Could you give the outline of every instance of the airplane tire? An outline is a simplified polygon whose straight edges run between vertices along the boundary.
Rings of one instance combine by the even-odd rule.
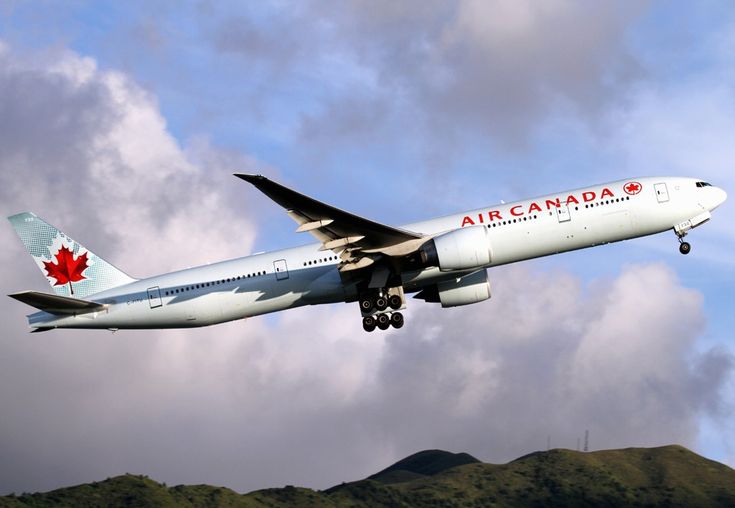
[[[374,317],[370,316],[363,318],[363,329],[367,332],[371,332],[375,330],[376,326],[376,321]]]
[[[682,242],[679,247],[680,253],[684,255],[688,254],[691,250],[691,245],[687,242]]]
[[[388,306],[388,301],[385,297],[381,296],[380,296],[375,299],[375,307],[378,311],[382,311],[385,310]]]
[[[390,325],[391,321],[390,317],[386,314],[379,314],[376,319],[377,323],[377,327],[381,330],[386,330]]]
[[[392,326],[397,329],[401,328],[404,324],[404,319],[403,315],[399,312],[396,312],[391,315],[391,317],[390,321]]]
[[[366,313],[371,311],[373,308],[373,301],[369,298],[365,298],[360,300],[360,307],[361,311]]]
[[[391,295],[388,299],[389,306],[393,309],[396,310],[400,309],[402,305],[402,298],[398,295]]]

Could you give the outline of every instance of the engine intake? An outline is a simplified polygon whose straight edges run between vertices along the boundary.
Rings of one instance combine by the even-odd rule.
[[[434,238],[422,246],[420,251],[422,260],[426,266],[437,266],[443,271],[465,270],[487,266],[491,261],[490,243],[487,230],[484,226],[475,226],[455,230],[445,233]]]

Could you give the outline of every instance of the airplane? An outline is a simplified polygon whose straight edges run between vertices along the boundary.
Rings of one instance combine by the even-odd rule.
[[[319,242],[135,280],[29,211],[7,218],[53,289],[54,294],[26,290],[8,296],[40,310],[26,317],[33,332],[62,328],[95,329],[148,329],[202,327],[302,306],[343,302],[358,302],[364,331],[403,327],[407,295],[447,308],[477,303],[491,298],[487,268],[669,231],[676,233],[681,254],[689,254],[692,245],[683,240],[690,231],[710,220],[712,211],[728,198],[725,191],[697,178],[653,177],[627,179],[469,211],[396,227],[366,219],[299,193],[261,175],[235,174],[281,206],[298,225],[296,232],[312,234]]]

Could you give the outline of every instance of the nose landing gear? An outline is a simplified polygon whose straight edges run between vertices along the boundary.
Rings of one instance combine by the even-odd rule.
[[[679,242],[680,243],[679,248],[680,253],[684,255],[688,254],[691,250],[691,246],[688,242],[684,241],[684,238],[687,234],[688,229],[682,228],[673,228],[676,234]]]
[[[711,216],[709,212],[706,211],[693,218],[680,223],[674,226],[674,231],[680,244],[679,249],[680,253],[684,255],[691,253],[691,245],[687,242],[683,240],[690,230],[710,220]]]

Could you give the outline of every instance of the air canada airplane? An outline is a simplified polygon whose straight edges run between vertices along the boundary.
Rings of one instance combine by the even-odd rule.
[[[235,174],[275,201],[298,225],[296,232],[310,232],[318,243],[244,257],[141,279],[132,278],[34,214],[26,212],[8,218],[55,294],[27,291],[8,295],[39,310],[27,317],[33,332],[59,328],[120,329],[146,329],[200,327],[303,306],[339,302],[358,302],[365,331],[403,327],[407,295],[448,308],[476,303],[491,298],[486,268],[673,230],[682,254],[688,254],[692,246],[683,240],[690,230],[710,220],[712,211],[726,200],[726,192],[698,179],[674,177],[632,178],[469,211],[397,227],[381,224],[317,201],[259,175]]]

